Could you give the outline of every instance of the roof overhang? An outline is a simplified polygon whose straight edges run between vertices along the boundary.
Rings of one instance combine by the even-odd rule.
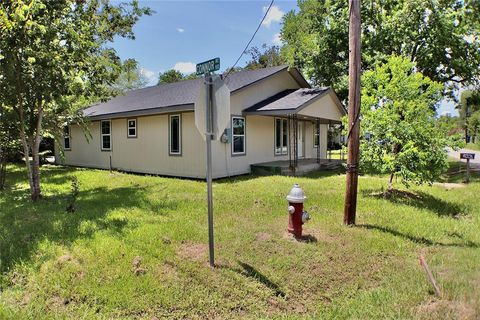
[[[146,109],[121,112],[107,114],[97,115],[92,115],[86,114],[85,116],[92,120],[92,121],[99,120],[122,118],[146,116],[171,113],[174,112],[179,112],[194,111],[194,104],[182,104],[184,105],[179,105],[164,107],[152,108]]]
[[[298,115],[301,111],[309,106],[316,101],[328,95],[331,97],[335,105],[339,111],[342,116],[346,115],[346,111],[342,104],[335,93],[332,88],[328,88],[328,90],[326,90],[322,93],[309,100],[305,102],[301,105],[295,108],[286,109],[286,108],[281,109],[261,110],[244,111],[243,114],[246,115],[253,115],[276,116],[285,116]],[[327,121],[337,122],[341,122],[341,120],[330,119]],[[314,117],[305,116],[306,118],[310,118],[314,119]]]

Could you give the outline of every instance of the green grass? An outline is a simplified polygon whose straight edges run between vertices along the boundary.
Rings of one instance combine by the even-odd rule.
[[[12,165],[8,189],[0,195],[0,319],[120,319],[185,318],[194,319],[277,318],[368,319],[373,318],[420,319],[476,318],[480,317],[480,211],[478,175],[469,186],[445,183],[413,188],[407,192],[396,192],[385,198],[380,193],[388,178],[377,176],[360,176],[357,227],[344,227],[342,219],[345,176],[334,172],[313,174],[302,178],[274,176],[264,177],[247,176],[214,182],[216,269],[211,269],[207,262],[207,226],[204,182],[179,179],[134,175],[104,171],[47,166],[42,169],[44,199],[34,204],[29,202],[24,170]],[[300,183],[307,195],[306,209],[313,218],[305,227],[305,233],[310,235],[311,242],[295,242],[286,237],[287,207],[285,197],[294,182]],[[442,291],[442,299],[434,298],[431,287],[417,261],[423,253]],[[72,175],[81,183],[76,213],[65,213]],[[453,165],[451,171],[444,178],[444,182],[456,181],[461,178]],[[132,265],[137,255],[141,260],[140,265]]]
[[[480,151],[480,144],[476,143],[468,143],[465,147],[465,149],[474,150],[476,151]]]

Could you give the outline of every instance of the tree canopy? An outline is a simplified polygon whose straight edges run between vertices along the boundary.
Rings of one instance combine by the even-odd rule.
[[[39,147],[43,134],[47,132],[58,133],[68,116],[75,115],[77,110],[94,101],[107,98],[116,92],[111,88],[121,70],[121,63],[114,49],[110,47],[116,36],[134,39],[133,27],[141,15],[150,13],[150,9],[140,7],[137,0],[116,5],[107,0],[67,0],[51,1],[29,0],[5,0],[0,3],[0,104],[14,110],[24,153],[32,199],[36,201],[41,195],[39,165]]]
[[[433,80],[444,84],[449,94],[461,86],[471,85],[476,86],[480,85],[480,8],[480,2],[476,0],[468,0],[464,1],[452,0],[439,1],[429,0],[410,1],[406,0],[367,0],[362,2],[362,70],[369,70],[378,62],[384,62],[392,54],[403,55],[416,64],[418,71]],[[308,78],[316,85],[332,86],[343,100],[347,98],[348,50],[348,1],[314,0],[298,0],[299,12],[292,11],[286,14],[281,34],[282,39],[286,44],[281,51],[290,64],[302,68]]]
[[[442,85],[421,74],[414,63],[403,57],[393,56],[388,59],[386,63],[377,65],[373,70],[366,71],[362,77],[362,85],[361,110],[362,114],[361,137],[361,166],[363,170],[390,174],[390,188],[394,175],[400,176],[405,186],[411,184],[432,183],[447,167],[447,161],[446,146],[455,147],[459,145],[460,135],[448,135],[449,126],[439,125],[436,117],[435,106],[441,99]]]
[[[178,82],[184,80],[189,80],[194,79],[197,77],[195,73],[190,73],[192,74],[185,75],[179,71],[174,69],[171,69],[167,71],[159,74],[159,76],[158,85],[162,84]]]
[[[126,59],[121,65],[120,73],[118,78],[114,84],[113,87],[122,93],[128,91],[138,89],[145,87],[148,83],[147,79],[142,73],[137,61],[134,59]]]
[[[275,45],[271,46],[264,44],[259,48],[254,46],[249,49],[246,53],[250,55],[251,59],[246,63],[245,69],[251,70],[282,65],[287,63],[281,54],[280,47]]]

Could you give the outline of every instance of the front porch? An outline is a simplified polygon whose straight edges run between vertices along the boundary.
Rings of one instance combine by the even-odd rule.
[[[251,173],[259,175],[273,175],[271,174],[295,176],[302,175],[310,172],[317,171],[324,171],[333,170],[341,168],[344,161],[336,159],[320,159],[311,158],[307,159],[298,159],[296,167],[291,165],[291,160],[276,161],[254,164],[251,165]]]

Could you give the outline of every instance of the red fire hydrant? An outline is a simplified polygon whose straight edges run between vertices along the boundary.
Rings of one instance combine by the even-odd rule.
[[[300,188],[298,184],[295,184],[286,198],[288,200],[289,204],[288,210],[289,214],[288,232],[292,233],[296,238],[302,237],[302,225],[310,219],[309,214],[303,210],[304,206],[303,204],[306,198],[304,191]]]

